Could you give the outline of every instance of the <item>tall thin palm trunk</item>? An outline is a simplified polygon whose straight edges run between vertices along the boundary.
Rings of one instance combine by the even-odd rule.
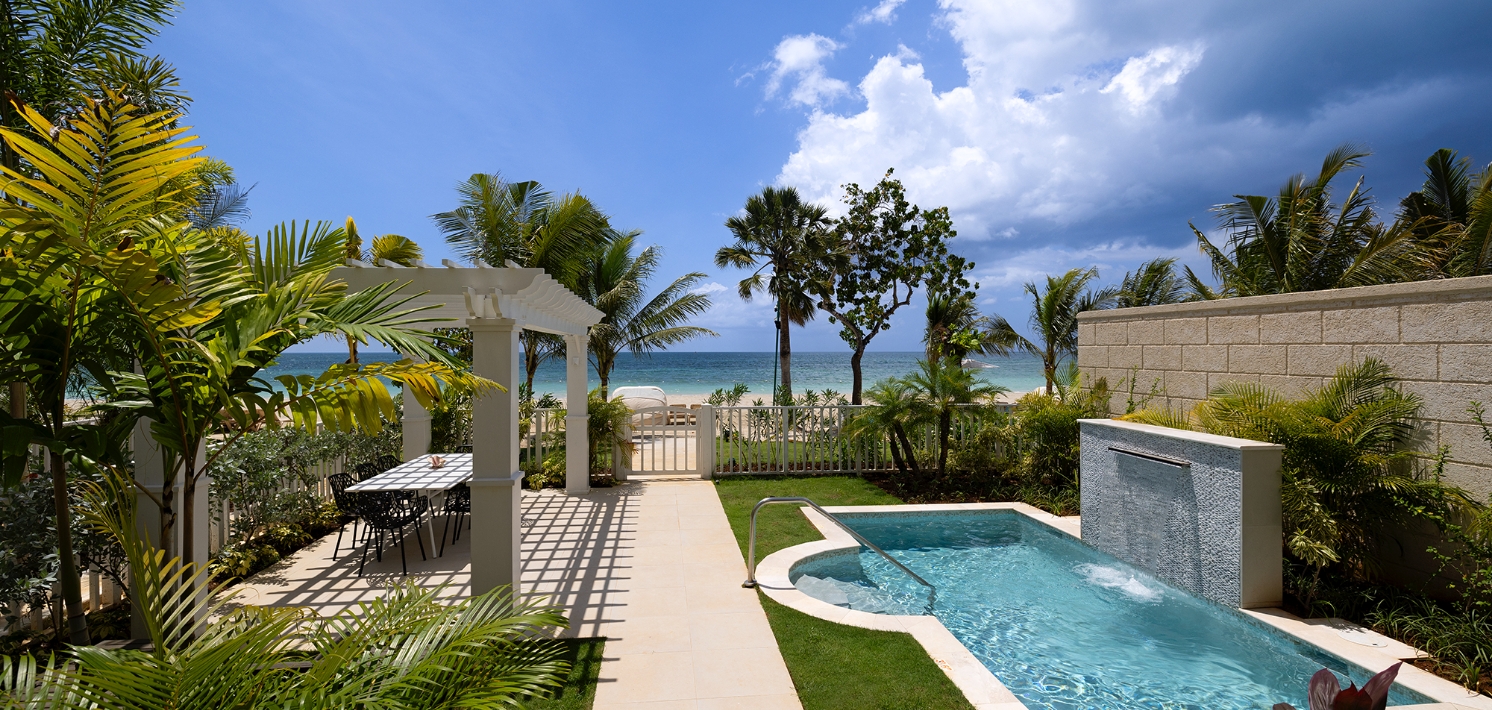
[[[791,366],[791,345],[790,330],[792,323],[791,318],[787,318],[786,304],[779,308],[779,321],[780,325],[779,340],[779,362],[782,374],[780,394],[778,404],[790,404],[793,398],[792,389]]]
[[[952,413],[951,407],[944,407],[940,413],[939,422],[939,457],[937,471],[939,478],[943,477],[946,473]]]
[[[81,597],[81,582],[72,543],[70,507],[68,499],[66,462],[61,453],[50,452],[57,533],[59,562],[58,569],[58,581],[66,612],[69,640],[74,645],[89,645],[91,641]],[[57,636],[61,635],[61,619],[54,619]]]

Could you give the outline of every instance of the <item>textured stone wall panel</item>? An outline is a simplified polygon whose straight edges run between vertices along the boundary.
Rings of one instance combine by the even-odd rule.
[[[1082,538],[1084,542],[1148,571],[1174,585],[1221,604],[1236,607],[1276,606],[1283,598],[1279,548],[1281,529],[1278,489],[1279,461],[1276,446],[1123,422],[1084,420],[1081,424],[1081,474]],[[1266,454],[1263,466],[1258,465],[1258,453],[1220,442],[1234,442],[1257,447]],[[1126,453],[1148,454],[1188,464],[1180,466]]]

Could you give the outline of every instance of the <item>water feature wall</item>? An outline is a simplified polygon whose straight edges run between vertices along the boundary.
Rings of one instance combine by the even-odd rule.
[[[1283,598],[1282,581],[1280,468],[1283,449],[1280,445],[1114,420],[1081,420],[1081,531],[1085,543],[1153,573],[1170,583],[1215,602],[1239,608],[1279,606]]]

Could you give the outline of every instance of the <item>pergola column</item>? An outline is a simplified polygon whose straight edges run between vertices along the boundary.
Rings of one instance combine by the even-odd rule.
[[[588,398],[587,335],[564,335],[566,346],[566,492],[570,494],[589,493]]]
[[[519,381],[519,325],[515,319],[499,318],[468,318],[467,323],[473,338],[473,373],[496,382],[506,390],[489,392],[474,398],[472,414],[473,472],[469,485],[471,489],[471,579],[473,596],[504,586],[510,586],[516,594],[520,577],[520,501],[522,473],[518,464],[519,411],[517,385]]]
[[[135,489],[137,504],[137,520],[143,534],[152,546],[166,551],[167,558],[180,557],[183,551],[184,519],[183,497],[185,480],[183,469],[179,462],[172,474],[175,478],[173,504],[177,516],[171,539],[161,542],[162,511],[151,494],[159,496],[166,479],[165,452],[150,433],[151,419],[140,418],[132,431],[131,444],[134,457],[133,474],[139,487]],[[209,502],[211,479],[208,475],[201,475],[194,500],[194,525],[190,532],[194,546],[194,560],[182,559],[182,563],[195,563],[197,570],[207,565],[211,558],[209,528],[211,515]],[[135,638],[142,638],[148,635],[143,617],[136,609],[131,616],[131,630]],[[197,459],[199,467],[206,459],[205,440],[199,444]]]
[[[414,396],[403,396],[401,420],[402,442],[402,460],[409,461],[429,453],[432,440],[431,414]],[[410,359],[419,362],[425,361],[417,355],[409,355]]]

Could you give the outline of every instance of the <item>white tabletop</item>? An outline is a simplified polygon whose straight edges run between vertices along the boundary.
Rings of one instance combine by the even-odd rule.
[[[434,490],[447,490],[468,480],[472,474],[472,455],[468,453],[445,453],[422,456],[348,487],[348,491],[356,492],[373,491]],[[431,469],[429,462],[430,456],[440,456],[445,462],[441,468]]]

